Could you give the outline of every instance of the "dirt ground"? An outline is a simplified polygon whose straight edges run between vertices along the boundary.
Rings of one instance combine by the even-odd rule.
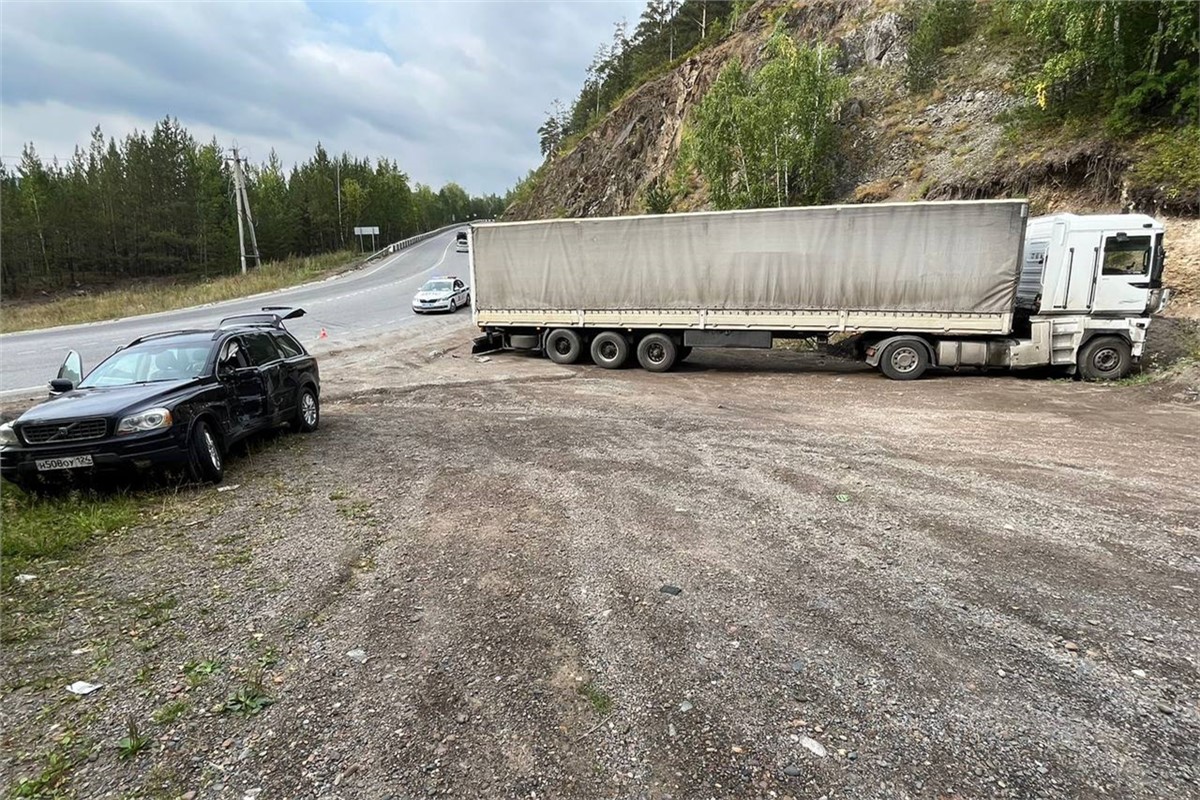
[[[382,347],[324,354],[324,422],[315,435],[279,435],[232,459],[224,486],[182,490],[146,526],[113,535],[5,590],[2,758],[8,786],[24,778],[78,797],[349,798],[419,797],[1155,798],[1200,796],[1200,486],[1200,407],[1157,385],[1094,386],[1066,380],[961,373],[902,384],[816,353],[701,353],[670,375],[568,367],[514,354],[470,357],[468,321],[454,318]],[[125,759],[117,749],[133,718],[147,744]],[[81,699],[63,689],[77,679],[104,685]]]

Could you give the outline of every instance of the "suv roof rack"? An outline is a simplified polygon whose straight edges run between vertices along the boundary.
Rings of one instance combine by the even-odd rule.
[[[136,345],[151,340],[161,338],[181,335],[209,333],[212,329],[196,329],[194,328],[152,333],[139,337],[126,345],[122,348]]]
[[[261,312],[236,315],[222,319],[218,327],[219,331],[239,327],[267,327],[281,330],[285,328],[282,321],[302,317],[305,313],[304,309],[281,306],[268,306],[262,308]],[[276,312],[287,312],[282,314]]]

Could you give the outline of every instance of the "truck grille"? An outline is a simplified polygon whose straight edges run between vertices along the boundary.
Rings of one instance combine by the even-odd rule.
[[[21,427],[21,435],[28,444],[36,444],[80,441],[104,438],[108,426],[104,419],[88,419],[71,422],[25,425]]]

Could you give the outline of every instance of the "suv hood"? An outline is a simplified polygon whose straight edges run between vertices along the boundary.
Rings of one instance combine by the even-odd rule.
[[[175,393],[181,389],[198,383],[199,379],[180,380],[121,386],[77,389],[46,401],[28,410],[18,418],[17,423],[33,423],[92,417],[110,417],[144,406],[153,405],[153,401]]]

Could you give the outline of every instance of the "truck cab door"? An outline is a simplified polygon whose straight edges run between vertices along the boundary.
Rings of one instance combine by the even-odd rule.
[[[1148,305],[1152,280],[1152,266],[1154,262],[1154,241],[1150,232],[1136,229],[1132,232],[1118,231],[1106,231],[1101,236],[1101,247],[1095,271],[1089,307],[1094,312],[1112,312],[1134,316],[1145,313]]]

